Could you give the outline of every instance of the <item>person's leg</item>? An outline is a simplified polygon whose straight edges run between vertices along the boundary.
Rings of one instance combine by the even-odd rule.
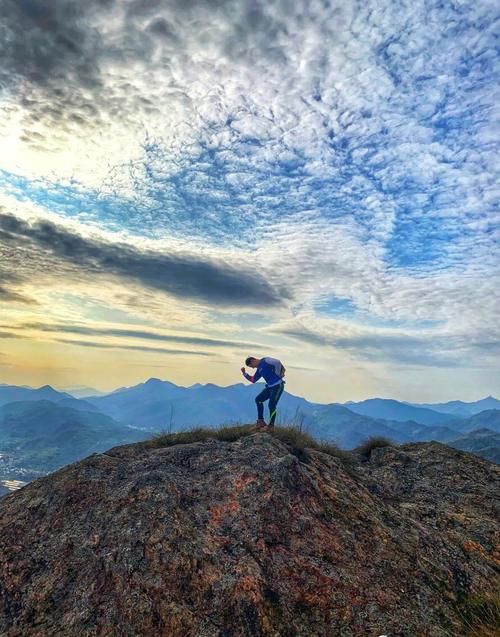
[[[264,401],[268,400],[269,396],[269,390],[266,386],[266,388],[256,396],[255,400],[257,407],[258,417],[258,421],[262,421],[264,414]]]
[[[270,397],[269,404],[270,418],[269,423],[269,427],[273,427],[274,425],[277,413],[277,404],[283,392],[284,388],[284,383],[279,384],[281,385],[277,385],[271,388],[272,393]]]

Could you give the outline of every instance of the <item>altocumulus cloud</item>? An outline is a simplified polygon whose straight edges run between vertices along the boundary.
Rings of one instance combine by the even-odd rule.
[[[453,345],[476,347],[476,359],[498,335],[498,175],[496,123],[499,66],[495,30],[499,12],[491,0],[468,3],[386,0],[333,2],[132,0],[56,0],[43,4],[32,0],[5,0],[0,79],[6,91],[2,122],[14,150],[1,158],[0,187],[15,201],[34,204],[60,217],[61,225],[10,221],[3,243],[38,251],[37,264],[56,258],[59,275],[76,266],[89,273],[106,272],[173,294],[210,303],[280,307],[282,299],[303,325],[336,298],[346,299],[352,322],[358,313],[374,320],[435,320],[436,330],[385,335],[375,329],[330,337],[328,330],[289,328],[296,338],[318,348],[330,343],[370,359],[454,363]],[[230,247],[236,256],[254,251],[265,277],[249,269],[199,257],[156,254],[131,247],[136,237],[172,238],[216,249]],[[113,244],[76,235],[62,224],[69,218],[130,234],[128,243]],[[4,299],[23,292],[13,280],[2,286]]]

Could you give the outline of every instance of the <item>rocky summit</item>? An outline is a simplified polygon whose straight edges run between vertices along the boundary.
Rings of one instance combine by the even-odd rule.
[[[381,447],[347,465],[345,458],[310,448],[300,449],[267,433],[254,433],[231,442],[214,439],[163,447],[144,442],[120,446],[90,456],[39,479],[0,499],[0,634],[4,637],[338,637],[442,637],[468,635],[470,627],[460,609],[468,600],[498,590],[500,569],[498,507],[499,467],[486,460],[434,442]]]

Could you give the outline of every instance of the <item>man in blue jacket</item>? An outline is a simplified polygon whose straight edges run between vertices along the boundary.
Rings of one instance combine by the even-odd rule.
[[[269,427],[274,427],[277,410],[277,404],[283,392],[285,383],[283,378],[285,373],[285,368],[280,360],[267,356],[259,359],[251,356],[245,360],[245,365],[256,370],[253,377],[246,373],[245,367],[240,368],[246,379],[253,383],[257,382],[262,376],[266,382],[266,387],[259,393],[255,399],[257,407],[258,417],[255,428],[259,430],[267,426],[263,418],[264,408],[264,401],[269,400],[269,410],[270,414]]]

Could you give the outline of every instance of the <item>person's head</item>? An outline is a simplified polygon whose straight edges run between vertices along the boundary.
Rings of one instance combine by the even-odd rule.
[[[245,363],[246,366],[251,368],[255,368],[257,367],[259,363],[259,359],[251,356],[246,358]]]

